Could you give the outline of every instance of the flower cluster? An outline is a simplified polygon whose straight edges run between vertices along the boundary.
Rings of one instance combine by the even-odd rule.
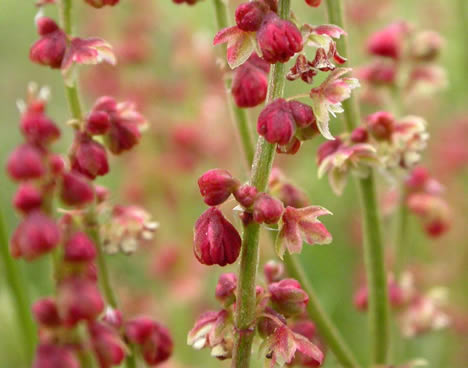
[[[398,282],[391,277],[388,278],[388,291],[391,308],[395,310],[402,333],[407,337],[411,337],[446,327],[450,324],[450,317],[447,312],[446,307],[446,297],[444,289],[440,288],[434,288],[426,292],[422,292],[415,286],[412,273],[405,272],[400,278]],[[361,311],[366,311],[368,307],[368,291],[367,286],[361,286],[356,292],[354,296],[354,304],[357,309]]]
[[[320,367],[325,356],[313,322],[307,319],[304,314],[309,298],[296,280],[283,277],[282,269],[280,265],[274,262],[269,262],[265,265],[264,272],[267,283],[266,287],[258,285],[256,289],[256,311],[255,324],[247,331],[236,331],[233,322],[233,318],[236,301],[237,275],[230,273],[220,275],[215,295],[223,309],[216,311],[209,311],[202,314],[197,320],[193,328],[188,334],[187,343],[197,349],[210,348],[212,355],[219,359],[226,359],[231,358],[236,333],[254,333],[260,344],[260,354],[271,362],[270,367],[296,366],[313,367]]]
[[[286,249],[291,253],[300,253],[303,240],[309,244],[327,244],[331,242],[331,235],[317,218],[331,213],[327,210],[318,206],[310,206],[302,208],[297,208],[287,205],[286,209],[281,201],[266,193],[259,193],[255,187],[248,184],[242,184],[227,171],[220,169],[213,169],[202,175],[198,181],[200,192],[204,199],[205,203],[212,207],[205,211],[196,222],[194,230],[194,254],[202,264],[210,265],[217,264],[221,266],[234,263],[239,256],[241,245],[241,239],[236,229],[223,215],[217,206],[224,203],[232,194],[241,207],[240,216],[244,225],[252,223],[272,225],[279,224],[279,235],[276,250],[281,259]],[[280,180],[270,181],[277,185],[281,185]]]
[[[374,100],[384,98],[378,87],[400,88],[404,98],[406,99],[430,94],[446,86],[445,70],[435,63],[445,42],[437,32],[427,30],[419,31],[405,22],[398,22],[389,25],[371,35],[367,42],[367,50],[369,54],[374,56],[375,60],[368,65],[360,68],[357,73],[359,79],[365,82],[366,90],[363,95],[372,95]]]
[[[442,235],[450,228],[451,218],[451,212],[449,206],[443,197],[443,188],[441,184],[434,179],[424,167],[418,166],[413,169],[405,182],[405,202],[409,210],[421,219],[425,230],[428,235],[432,237],[437,237]]]

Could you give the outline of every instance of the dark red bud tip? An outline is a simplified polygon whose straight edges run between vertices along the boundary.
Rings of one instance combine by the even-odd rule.
[[[270,65],[254,53],[247,61],[239,67],[235,69],[233,79],[231,91],[237,106],[246,108],[247,107],[254,107],[264,102],[266,97],[268,86],[268,73]]]
[[[86,130],[89,134],[94,135],[101,135],[106,133],[110,128],[111,123],[110,118],[108,113],[104,111],[95,111],[90,113],[87,120],[86,125]]]
[[[20,181],[40,178],[45,172],[45,166],[43,160],[43,152],[35,146],[27,144],[23,144],[15,149],[10,155],[7,162],[7,170],[12,179]]]
[[[290,108],[296,124],[299,127],[304,128],[316,123],[315,116],[311,107],[298,101],[293,100],[288,103]]]
[[[321,3],[322,0],[305,0],[306,4],[312,7],[319,7]]]
[[[42,192],[33,185],[32,184],[24,183],[18,189],[13,200],[15,208],[21,212],[26,213],[30,212],[36,209],[40,208],[43,198]]]
[[[254,186],[247,184],[243,184],[234,191],[234,196],[239,203],[240,204],[244,207],[246,208],[250,208],[253,204],[258,192],[256,188]]]
[[[233,192],[239,184],[238,180],[232,177],[232,176],[227,170],[219,169],[212,169],[203,174],[198,180],[198,186],[206,204],[211,206],[215,206],[220,204],[227,200],[227,199]]]
[[[61,67],[63,59],[64,58],[67,46],[67,36],[55,23],[55,22],[48,18],[40,18],[38,25],[38,30],[41,38],[32,45],[30,49],[30,60],[36,63],[57,69]]]
[[[257,132],[265,138],[269,143],[276,143],[280,145],[287,145],[292,138],[295,132],[295,122],[290,110],[288,102],[285,100],[280,98],[275,100],[266,106],[259,115],[257,125]]]
[[[94,198],[94,192],[90,182],[82,175],[78,173],[74,172],[68,172],[63,175],[62,183],[61,188],[61,198],[64,203],[70,206],[81,206],[90,203]]]
[[[298,281],[291,279],[285,279],[283,280],[269,285],[269,289],[272,301],[276,310],[286,316],[300,315],[304,312],[309,299],[308,295],[302,289]]]
[[[351,134],[351,141],[355,143],[363,143],[367,142],[368,138],[368,134],[367,130],[363,127],[359,127],[355,129],[354,129],[352,133]]]
[[[234,263],[237,259],[239,255],[241,246],[241,239],[237,231],[231,223],[225,219],[221,212],[215,206],[205,211],[196,222],[194,230],[194,253],[196,257],[202,264],[209,265],[217,264],[221,266]]]
[[[37,19],[36,23],[38,34],[42,36],[46,35],[53,32],[57,31],[59,28],[57,24],[53,19],[46,17],[41,17]]]
[[[253,208],[253,218],[256,223],[274,224],[278,222],[282,215],[284,210],[283,204],[278,200],[265,193],[260,193],[257,197],[254,203]]]
[[[109,167],[107,156],[107,152],[104,146],[90,137],[86,134],[78,133],[75,139],[74,146],[74,154],[72,155],[71,162],[73,170],[82,174],[93,180],[97,176],[102,176],[108,173]]]
[[[31,143],[41,147],[47,146],[47,145],[60,137],[60,131],[53,121],[41,112],[40,113],[34,112],[27,112],[22,116],[21,121],[21,129],[23,134],[27,140]]]
[[[380,140],[390,140],[394,130],[394,126],[395,120],[392,114],[384,111],[380,111],[373,114],[367,117],[367,120],[369,132],[375,139]]]
[[[44,326],[51,327],[56,327],[60,325],[61,321],[56,303],[52,298],[44,298],[35,302],[32,307],[32,312],[36,321],[40,324]]]
[[[96,250],[94,244],[85,233],[81,232],[77,232],[71,236],[65,244],[64,259],[69,262],[86,262],[91,261],[95,258],[96,254]]]
[[[241,30],[249,32],[254,32],[258,30],[265,16],[267,10],[266,6],[258,1],[253,1],[251,2],[245,3],[238,6],[235,13],[236,24]]]

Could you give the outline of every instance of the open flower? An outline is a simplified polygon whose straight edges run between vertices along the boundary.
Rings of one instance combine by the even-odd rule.
[[[309,207],[299,208],[287,207],[284,212],[276,245],[276,252],[281,259],[287,249],[290,254],[301,253],[303,241],[311,245],[316,244],[328,244],[332,241],[332,236],[321,222],[317,218],[323,215],[329,215],[332,213],[321,206],[307,206]]]
[[[329,127],[330,114],[335,117],[337,113],[341,113],[344,111],[341,104],[345,100],[349,98],[353,89],[359,87],[359,81],[355,78],[346,77],[342,78],[342,76],[352,70],[348,68],[338,68],[333,70],[324,82],[318,87],[311,90],[310,95],[312,99],[312,107],[317,120],[317,125],[322,135],[326,138],[332,140],[334,139],[330,132]]]

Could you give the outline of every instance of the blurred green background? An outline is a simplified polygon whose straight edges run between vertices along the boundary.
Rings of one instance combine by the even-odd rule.
[[[135,86],[148,80],[155,80],[161,91],[147,95],[145,109],[152,126],[135,153],[111,160],[112,172],[100,181],[110,188],[114,202],[128,203],[137,198],[162,225],[155,242],[131,257],[118,255],[109,257],[114,283],[129,313],[144,311],[169,325],[176,342],[175,355],[168,367],[215,367],[229,365],[210,358],[208,351],[195,351],[185,345],[186,335],[198,313],[207,308],[216,306],[213,294],[218,274],[235,268],[201,268],[193,264],[191,233],[193,224],[204,208],[196,188],[196,178],[208,168],[223,166],[245,181],[246,173],[232,125],[224,108],[223,91],[209,42],[216,31],[213,7],[210,0],[205,0],[193,7],[175,5],[169,0],[153,0],[148,15],[150,27],[147,31],[151,55],[144,63],[119,68],[123,85],[127,81]],[[301,258],[323,304],[361,360],[365,362],[367,349],[366,316],[356,311],[352,304],[352,295],[357,286],[357,276],[362,265],[361,254],[355,231],[359,216],[354,185],[350,182],[343,197],[334,197],[325,179],[319,181],[316,174],[315,153],[319,140],[305,144],[299,153],[292,157],[281,157],[278,161],[285,173],[307,192],[313,204],[320,204],[335,213],[324,221],[335,239],[330,246],[304,247]],[[371,7],[380,2],[383,9],[361,24],[350,21],[347,29],[351,44],[350,64],[359,65],[366,60],[363,43],[371,32],[396,19],[405,19],[419,28],[438,30],[446,40],[441,63],[448,73],[449,87],[431,99],[411,107],[411,113],[420,114],[429,121],[432,136],[425,162],[432,167],[438,138],[456,117],[467,117],[468,54],[465,0],[432,0],[358,1],[348,0],[349,11],[355,6]],[[58,152],[65,152],[72,139],[71,130],[65,126],[68,114],[60,73],[32,64],[28,58],[29,47],[37,38],[33,20],[37,10],[33,1],[1,0],[0,5],[0,114],[0,156],[3,167],[10,152],[22,139],[18,129],[19,116],[15,100],[25,97],[26,85],[31,81],[50,86],[53,96],[47,112],[62,128],[63,138],[53,148]],[[468,214],[466,169],[442,184],[455,190],[448,195],[456,217],[451,233],[436,242],[425,237],[417,220],[413,219],[410,225],[411,261],[431,273],[430,283],[449,287],[450,303],[465,316],[468,304],[467,285],[468,249],[466,227]],[[398,362],[421,357],[428,360],[430,368],[463,368],[468,366],[466,328],[443,330],[405,341],[397,350]],[[201,119],[212,120],[217,131],[207,130],[207,124],[201,125],[201,135],[222,136],[220,147],[214,147],[213,153],[203,154],[196,164],[187,169],[177,171],[165,157],[171,147],[167,143],[171,125],[197,125]],[[114,41],[131,34],[123,25],[133,16],[134,6],[139,0],[121,0],[121,5],[111,9],[95,10],[75,0],[76,33],[95,35]],[[0,278],[0,367],[25,367],[17,322],[5,280]],[[46,257],[32,263],[18,262],[28,281],[32,300],[53,293],[50,260]],[[174,244],[182,258],[174,274],[162,279],[150,271],[166,244]],[[10,205],[16,187],[1,169],[0,174],[0,204],[10,235],[19,219]],[[293,0],[293,8],[301,21],[313,24],[327,23],[325,8],[308,8],[299,0]],[[306,91],[307,86],[294,82],[287,85],[286,96]],[[262,242],[262,262],[273,257],[267,235]],[[84,101],[90,106],[96,93],[83,87]],[[184,91],[181,97],[167,97],[179,84]],[[338,367],[331,353],[324,367]],[[333,130],[340,131],[341,125],[339,119],[333,121]],[[391,224],[386,223],[385,237],[390,240]],[[46,14],[56,18],[54,6],[46,9]],[[118,94],[125,97],[125,88],[120,88]],[[373,111],[364,105],[364,113]],[[382,191],[389,185],[382,183]]]

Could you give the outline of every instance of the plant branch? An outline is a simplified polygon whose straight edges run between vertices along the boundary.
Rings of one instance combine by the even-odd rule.
[[[374,174],[370,173],[369,177],[358,180],[358,188],[363,216],[364,248],[364,254],[369,292],[369,324],[371,347],[371,364],[386,364],[389,341],[389,310],[386,274],[384,260],[383,240],[377,202],[376,187]],[[353,94],[350,99],[344,102],[344,118],[347,131],[350,132],[360,123],[361,119],[356,99]],[[327,0],[329,22],[344,28],[343,6],[341,0]],[[348,56],[346,40],[340,39],[338,45],[341,55]]]

